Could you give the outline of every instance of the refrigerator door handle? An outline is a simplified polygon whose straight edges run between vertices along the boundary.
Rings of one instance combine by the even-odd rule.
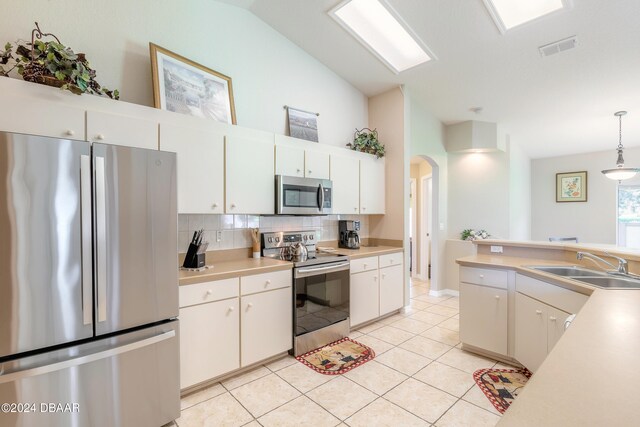
[[[82,310],[83,324],[88,325],[92,323],[92,235],[91,212],[91,160],[89,155],[81,155],[80,164],[80,192],[81,214],[81,263],[82,267],[81,272]]]
[[[96,223],[96,262],[97,272],[96,276],[97,288],[97,321],[102,322],[106,320],[107,314],[107,292],[106,287],[107,285],[106,258],[106,199],[105,168],[105,158],[96,156],[95,159],[95,203],[96,209],[95,213]]]
[[[175,330],[171,330],[161,334],[138,341],[95,353],[88,354],[54,363],[46,365],[39,366],[5,374],[0,374],[0,384],[21,380],[27,378],[62,370],[68,368],[82,365],[99,360],[108,358],[145,347],[167,340],[176,336]]]

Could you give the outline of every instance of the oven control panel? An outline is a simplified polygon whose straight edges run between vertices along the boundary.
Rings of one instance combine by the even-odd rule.
[[[275,232],[261,233],[261,250],[275,249],[293,245],[300,242],[307,246],[309,251],[315,251],[316,240],[315,231],[311,230],[306,231],[292,232]]]

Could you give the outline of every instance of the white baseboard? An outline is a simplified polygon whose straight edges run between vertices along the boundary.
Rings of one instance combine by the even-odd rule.
[[[429,293],[430,296],[438,297],[442,296],[446,296],[459,297],[459,291],[450,289],[444,289],[440,290],[430,290]]]

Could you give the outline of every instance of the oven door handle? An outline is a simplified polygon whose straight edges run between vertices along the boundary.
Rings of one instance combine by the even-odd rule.
[[[321,272],[326,274],[327,273],[349,270],[350,266],[350,262],[349,261],[341,263],[333,264],[328,266],[320,267],[316,267],[298,268],[294,269],[295,277],[296,278],[308,277]]]

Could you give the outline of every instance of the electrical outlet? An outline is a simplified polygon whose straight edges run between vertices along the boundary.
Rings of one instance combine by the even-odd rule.
[[[216,230],[216,242],[220,242],[222,239],[222,231],[218,230],[217,232]]]
[[[491,246],[490,251],[492,253],[503,253],[503,246]]]

